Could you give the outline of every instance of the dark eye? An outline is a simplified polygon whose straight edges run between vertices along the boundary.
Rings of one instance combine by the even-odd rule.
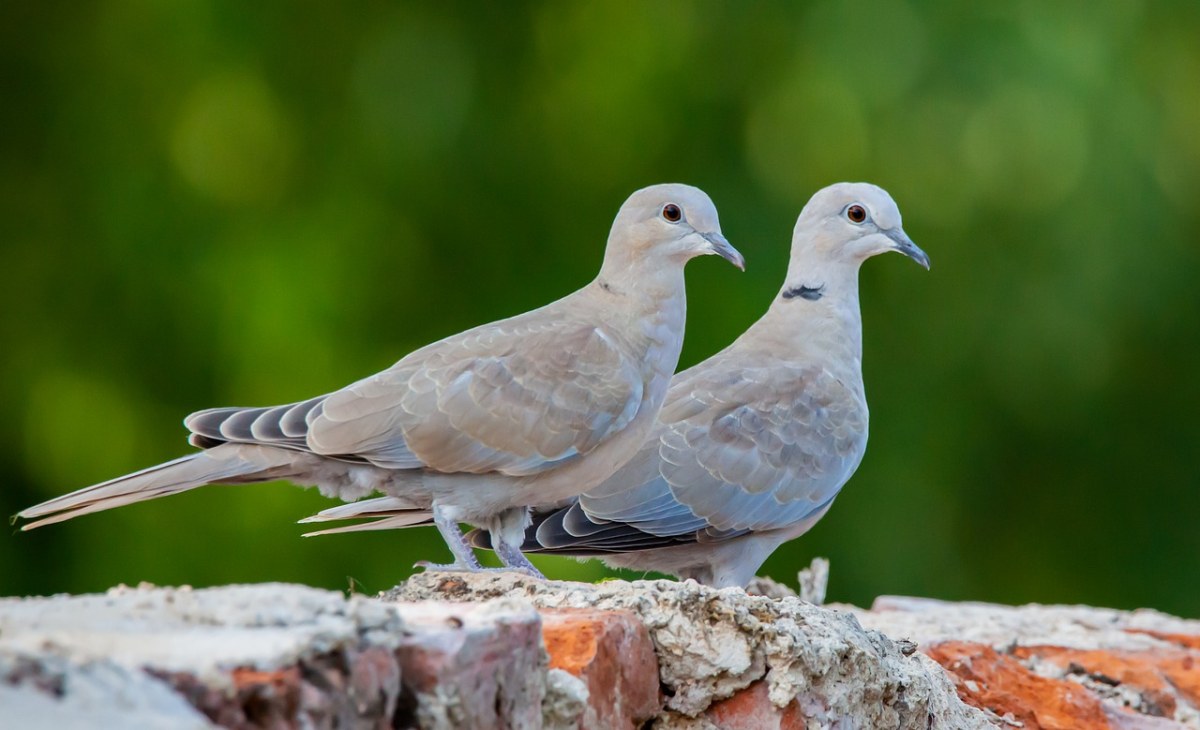
[[[855,204],[850,206],[846,209],[846,215],[849,220],[854,223],[861,223],[865,221],[867,217],[867,212],[863,206]]]
[[[662,214],[663,218],[669,222],[676,223],[682,219],[682,212],[679,206],[672,203],[668,203],[663,207]]]

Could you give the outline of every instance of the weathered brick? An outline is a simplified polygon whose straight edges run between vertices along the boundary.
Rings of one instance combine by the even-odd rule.
[[[536,612],[527,606],[497,602],[478,604],[425,602],[397,604],[405,624],[405,634],[396,652],[405,695],[415,701],[414,718],[424,730],[439,728],[531,728],[540,727],[545,665],[540,636],[541,622]]]
[[[704,718],[721,730],[805,730],[807,726],[795,700],[782,709],[775,706],[769,699],[767,682],[758,681],[729,698],[713,704],[704,714]]]
[[[1069,681],[1038,676],[1014,657],[1000,654],[988,645],[950,641],[923,648],[924,652],[949,671],[960,697],[969,704],[1021,723],[1025,730],[1110,730],[1111,726],[1099,699],[1079,684]]]
[[[551,667],[567,671],[583,680],[589,691],[588,707],[579,728],[636,728],[660,711],[662,704],[659,689],[658,664],[653,645],[644,624],[631,612],[622,610],[548,609],[542,611],[544,640]]]
[[[1193,651],[1182,649],[1158,649],[1151,651],[1104,649],[1085,650],[1053,646],[1014,647],[1013,654],[1019,658],[1048,662],[1057,667],[1066,675],[1076,675],[1101,685],[1120,686],[1137,696],[1139,710],[1155,716],[1174,717],[1181,701],[1194,705],[1200,705],[1200,655]]]

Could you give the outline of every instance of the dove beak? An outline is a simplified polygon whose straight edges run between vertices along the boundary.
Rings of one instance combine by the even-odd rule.
[[[928,270],[930,269],[930,260],[927,254],[913,242],[901,228],[894,228],[883,232],[886,236],[894,242],[894,249],[914,260]]]
[[[717,232],[707,232],[699,234],[709,244],[710,250],[709,252],[722,257],[741,270],[745,271],[745,263],[743,255],[735,249],[723,235]]]

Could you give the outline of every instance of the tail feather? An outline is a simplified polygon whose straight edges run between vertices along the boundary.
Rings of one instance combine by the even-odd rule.
[[[314,523],[355,519],[366,519],[370,521],[305,533],[304,537],[377,530],[399,529],[432,522],[432,513],[428,508],[420,507],[402,498],[386,496],[382,497],[362,500],[327,509],[299,521],[301,523]]]
[[[360,500],[323,510],[315,515],[299,520],[299,523],[312,523],[352,519],[360,519],[390,516],[398,512],[406,512],[420,508],[408,500],[396,497],[387,496]]]
[[[432,524],[432,512],[428,510],[412,510],[406,512],[365,522],[339,527],[331,528],[305,533],[301,536],[306,537],[368,531],[398,529],[427,524]]]
[[[464,537],[468,545],[474,548],[493,550],[493,545],[490,532],[486,530],[475,528],[466,533]],[[527,536],[526,543],[521,546],[521,552],[530,552],[531,544]],[[532,549],[536,550],[538,546],[536,542],[532,542]]]
[[[78,490],[21,511],[17,518],[37,520],[21,526],[21,530],[26,531],[83,515],[182,492],[211,483],[227,481],[249,481],[259,474],[264,478],[274,478],[278,469],[288,464],[288,453],[282,450],[233,444],[227,444],[202,452],[193,454]]]

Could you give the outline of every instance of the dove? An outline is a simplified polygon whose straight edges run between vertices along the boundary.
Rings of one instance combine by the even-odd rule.
[[[744,586],[778,546],[807,532],[825,513],[863,458],[868,436],[868,412],[861,370],[862,342],[858,287],[859,266],[869,257],[889,251],[904,253],[928,269],[929,259],[905,234],[897,206],[885,191],[873,185],[840,183],[817,192],[803,209],[794,228],[790,260],[784,284],[764,315],[723,351],[674,377],[657,423],[639,452],[615,473],[568,504],[537,509],[523,548],[529,552],[600,558],[611,566],[666,573],[719,587]],[[378,525],[394,518],[387,498],[346,505],[328,519],[378,518]],[[490,548],[496,537],[477,530],[468,536],[475,547]]]
[[[482,570],[458,525],[462,522],[487,529],[494,538],[494,548],[507,567],[538,573],[519,550],[529,521],[527,505],[564,502],[601,482],[637,452],[655,422],[680,354],[685,320],[684,264],[698,255],[717,254],[744,270],[744,259],[722,234],[715,206],[702,190],[677,183],[642,188],[627,199],[614,218],[598,277],[582,288],[539,309],[462,332],[416,350],[387,369],[327,395],[277,407],[208,409],[185,418],[195,453],[53,499],[19,512],[25,530],[214,483],[241,484],[284,479],[348,502],[378,491],[393,500],[392,526],[434,523],[455,559],[446,569]]]

